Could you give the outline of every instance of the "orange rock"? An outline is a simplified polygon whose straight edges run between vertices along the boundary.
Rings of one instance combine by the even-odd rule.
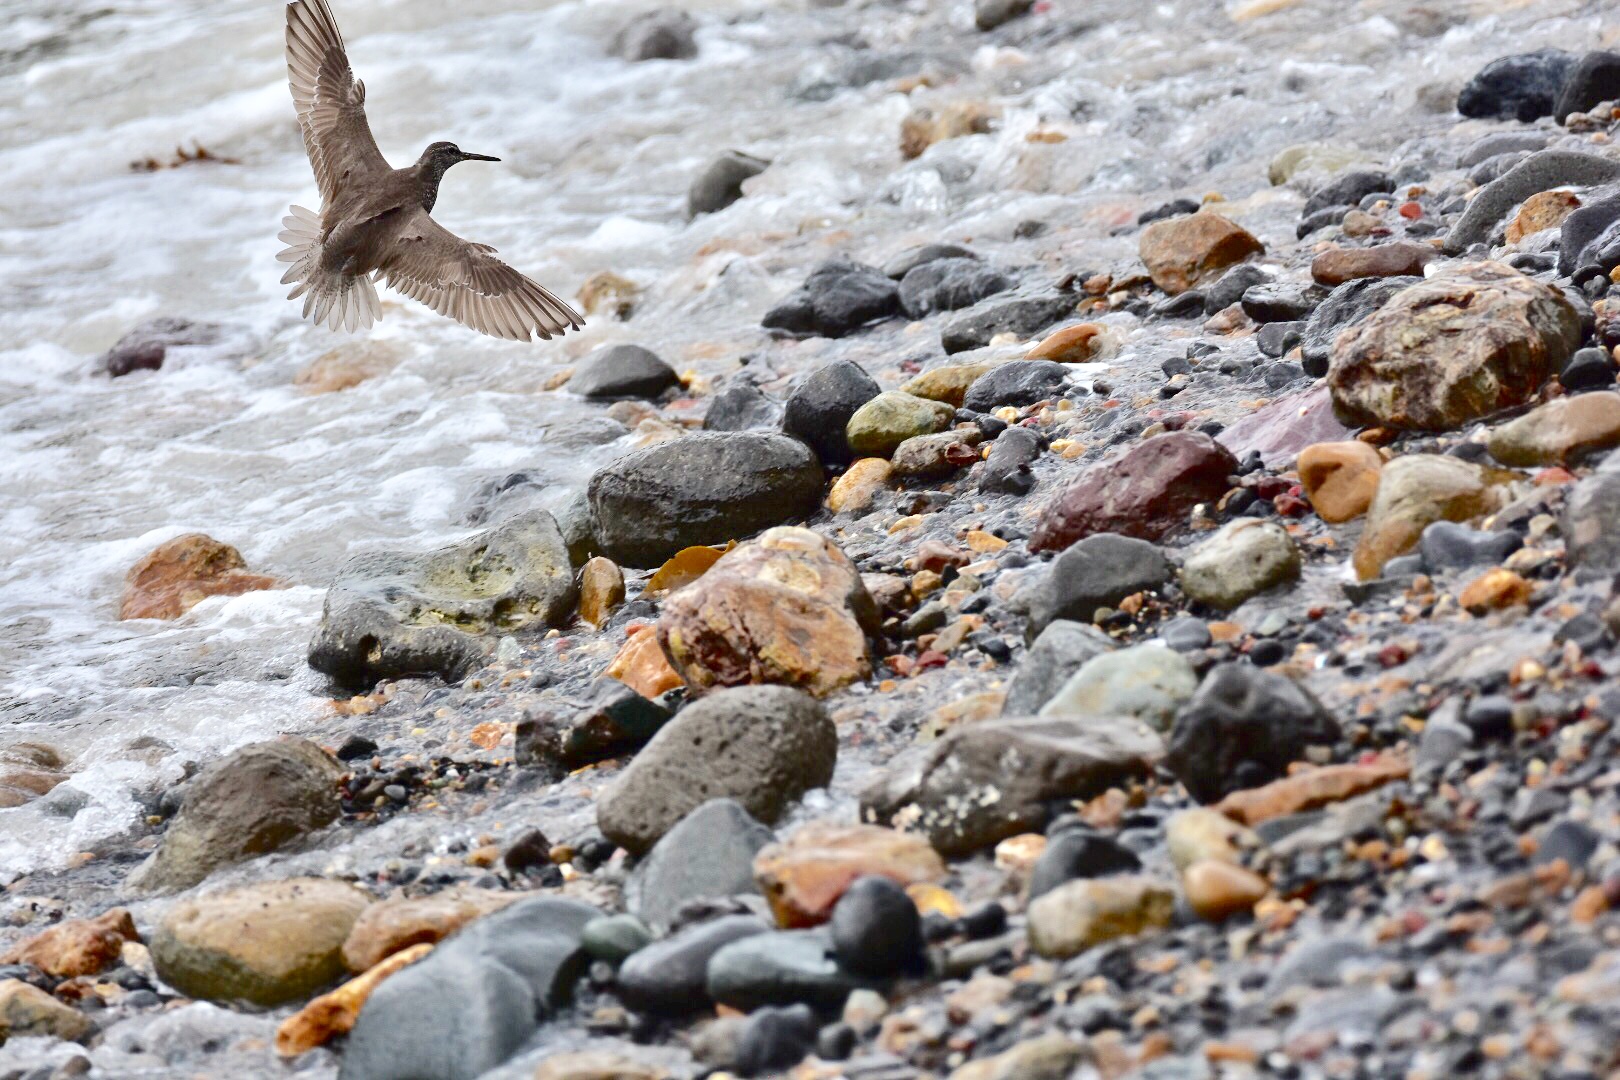
[[[971,134],[986,134],[1000,114],[999,108],[981,102],[965,101],[951,103],[937,108],[917,107],[903,119],[901,130],[900,147],[903,158],[909,160],[919,156],[932,145],[938,142]]]
[[[119,618],[124,619],[148,618],[175,619],[205,598],[217,595],[235,596],[250,591],[274,588],[278,584],[274,578],[245,572],[245,561],[236,549],[199,533],[181,536],[162,544],[140,560],[128,573]]]
[[[1155,284],[1166,293],[1177,295],[1216,277],[1227,268],[1265,250],[1263,244],[1250,233],[1221,215],[1205,210],[1189,216],[1166,219],[1152,223],[1142,232],[1139,248],[1140,256]]]
[[[972,383],[995,365],[987,363],[949,364],[923,372],[901,385],[900,391],[914,396],[947,403],[958,409],[962,406],[966,391]]]
[[[1358,441],[1313,444],[1300,453],[1297,466],[1301,482],[1319,517],[1326,522],[1339,523],[1351,520],[1366,512],[1376,493],[1383,460],[1374,447]]]
[[[1098,357],[1107,341],[1103,325],[1094,323],[1083,323],[1062,328],[1048,335],[1026,353],[1027,359],[1042,359],[1065,363],[1084,363]]]
[[[780,925],[791,928],[812,926],[826,921],[834,904],[856,878],[868,875],[882,875],[904,886],[936,882],[945,876],[946,868],[941,858],[922,836],[874,825],[839,825],[812,822],[785,840],[767,845],[754,859],[754,874]]]
[[[1489,611],[1529,604],[1533,591],[1531,583],[1513,571],[1499,567],[1488,571],[1467,585],[1458,596],[1459,602],[1465,609],[1475,614],[1483,614]]]
[[[45,744],[24,742],[0,749],[0,810],[23,805],[49,792],[66,779],[65,764],[55,749]]]
[[[603,674],[620,681],[644,697],[652,699],[685,683],[671,666],[658,640],[656,629],[649,625],[640,628],[633,632]]]
[[[1311,264],[1312,277],[1318,283],[1330,287],[1361,278],[1422,275],[1425,265],[1441,254],[1438,250],[1425,244],[1409,241],[1396,241],[1391,243],[1361,248],[1333,248],[1318,255]]]
[[[641,288],[628,279],[612,272],[604,270],[592,275],[581,286],[577,296],[586,315],[608,314],[621,320],[630,317]]]
[[[295,384],[308,393],[330,393],[344,390],[391,371],[404,358],[404,349],[370,340],[343,345],[322,355],[298,372],[294,380]]]
[[[876,495],[887,485],[892,469],[890,462],[884,458],[869,457],[856,460],[832,485],[826,498],[827,509],[835,514],[843,513],[858,514],[869,508]]]
[[[723,546],[693,546],[682,549],[664,563],[652,576],[644,587],[641,595],[645,598],[657,598],[684,587],[701,577],[726,553],[736,546],[735,540]]]
[[[124,943],[141,941],[129,911],[122,907],[110,909],[96,918],[72,920],[51,927],[19,943],[0,955],[0,964],[30,964],[53,976],[65,978],[94,975],[118,963]]]
[[[415,945],[436,943],[475,919],[501,909],[526,896],[521,892],[502,892],[472,888],[453,888],[432,895],[414,898],[398,895],[370,904],[359,915],[343,945],[344,964],[351,972],[365,973],[393,954]]]
[[[1317,808],[1353,797],[1410,775],[1410,762],[1405,758],[1391,755],[1380,758],[1370,763],[1334,765],[1305,771],[1257,788],[1231,793],[1215,805],[1216,809],[1239,822],[1251,826],[1276,818]]]
[[[1204,860],[1187,867],[1182,876],[1183,890],[1189,905],[1195,913],[1207,921],[1219,922],[1237,914],[1249,912],[1271,890],[1267,880],[1251,870],[1220,860]]]
[[[420,959],[433,949],[433,943],[419,943],[392,954],[362,974],[344,983],[334,990],[311,1000],[300,1011],[289,1017],[278,1027],[275,1038],[275,1049],[281,1056],[292,1057],[324,1044],[334,1037],[351,1031],[364,1004],[378,984],[391,975]]]
[[[579,615],[586,622],[598,627],[604,624],[614,611],[625,599],[625,584],[622,572],[616,564],[603,556],[595,556],[588,560],[581,571],[580,586]]]
[[[1508,244],[1516,244],[1526,236],[1561,225],[1566,218],[1582,205],[1580,200],[1572,191],[1550,190],[1537,193],[1525,201],[1513,221],[1505,227],[1504,236]]]

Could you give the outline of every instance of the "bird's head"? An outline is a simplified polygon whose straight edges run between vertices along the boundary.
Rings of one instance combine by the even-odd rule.
[[[497,157],[465,152],[453,143],[441,140],[430,145],[425,149],[418,162],[419,166],[432,166],[435,172],[441,174],[452,165],[465,160],[500,161]]]

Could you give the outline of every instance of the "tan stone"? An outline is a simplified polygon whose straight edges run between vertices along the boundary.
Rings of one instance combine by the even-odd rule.
[[[969,363],[965,364],[950,364],[921,373],[900,386],[899,391],[915,396],[945,403],[957,408],[962,406],[966,391],[973,382],[995,365],[987,363]]]
[[[581,571],[579,613],[583,620],[598,627],[604,624],[619,605],[623,603],[626,593],[623,574],[617,564],[602,556],[595,556],[588,560]]]
[[[616,679],[646,698],[653,699],[672,689],[684,685],[682,678],[671,666],[658,638],[655,626],[648,625],[639,628],[631,634],[604,672],[604,676]]]
[[[857,877],[880,874],[902,885],[937,882],[945,876],[945,863],[923,837],[879,826],[810,823],[784,840],[767,845],[754,859],[755,878],[780,923],[784,927],[807,927],[827,921],[834,904]]]
[[[91,1032],[92,1025],[88,1017],[36,987],[17,979],[0,980],[0,1043],[7,1037],[48,1037],[78,1042]]]
[[[1028,351],[1026,359],[1042,359],[1065,363],[1083,363],[1101,358],[1108,343],[1108,336],[1104,325],[1093,323],[1083,323],[1064,327],[1049,334]]]
[[[668,559],[655,571],[642,590],[642,598],[659,598],[686,586],[701,577],[727,552],[736,547],[736,541],[732,540],[721,546],[697,545],[684,548]]]
[[[892,467],[886,459],[874,457],[857,459],[832,485],[826,499],[826,507],[833,513],[859,514],[868,509],[878,493],[886,487]]]
[[[153,618],[175,619],[207,597],[218,595],[234,596],[250,591],[274,588],[278,584],[273,577],[245,572],[245,561],[236,549],[199,533],[180,536],[161,545],[142,558],[128,573],[119,619]]]
[[[475,919],[502,909],[526,895],[522,893],[458,887],[421,897],[396,896],[368,905],[355,921],[342,946],[344,964],[350,972],[363,973],[373,968],[390,955],[415,945],[436,943]]]
[[[1603,391],[1556,398],[1493,430],[1486,446],[1493,457],[1504,464],[1517,467],[1547,466],[1573,463],[1584,455],[1620,445],[1620,393]]]
[[[954,1024],[967,1024],[988,1011],[998,1008],[1008,1000],[1018,985],[1011,979],[985,972],[976,975],[946,997],[945,1004],[947,1018]]]
[[[1464,587],[1458,597],[1460,605],[1474,614],[1484,614],[1490,611],[1526,605],[1530,602],[1534,590],[1532,584],[1514,571],[1499,567],[1487,571]]]
[[[949,1080],[1066,1080],[1087,1055],[1084,1043],[1062,1034],[1050,1033],[1029,1038],[992,1057],[964,1064],[950,1073]]]
[[[967,135],[988,133],[1000,115],[999,107],[976,101],[960,101],[933,107],[921,106],[913,109],[902,121],[900,143],[901,156],[907,160],[916,158],[935,143]]]
[[[111,909],[96,918],[71,920],[51,927],[19,943],[0,955],[0,964],[29,964],[51,975],[63,978],[94,975],[119,962],[123,945],[127,942],[140,940],[130,912],[120,907]]]
[[[1389,755],[1368,763],[1332,765],[1304,771],[1260,787],[1231,793],[1215,805],[1214,809],[1243,824],[1253,826],[1269,820],[1343,801],[1410,775],[1410,761],[1398,755]]]
[[[581,286],[577,297],[586,316],[607,314],[622,321],[630,316],[641,290],[633,281],[611,271],[604,270],[591,275]]]
[[[1369,247],[1351,248],[1334,248],[1317,255],[1311,265],[1312,278],[1319,284],[1331,287],[1353,280],[1373,277],[1420,276],[1426,265],[1441,253],[1428,245],[1411,241],[1397,241]]]
[[[1171,861],[1178,871],[1184,871],[1195,863],[1214,860],[1241,866],[1263,847],[1262,841],[1253,831],[1216,810],[1206,807],[1198,807],[1175,813],[1166,824],[1166,840]]]
[[[666,1080],[671,1075],[664,1069],[637,1062],[620,1054],[601,1050],[583,1050],[550,1054],[536,1069],[533,1080]]]
[[[1227,268],[1265,250],[1263,244],[1246,230],[1219,214],[1205,210],[1192,215],[1153,222],[1143,231],[1139,245],[1140,256],[1155,284],[1166,293],[1177,295],[1216,277]]]
[[[369,340],[344,344],[322,355],[298,372],[293,382],[307,393],[330,393],[349,389],[365,381],[386,374],[399,364],[405,355],[405,350],[399,346]]]
[[[1175,893],[1156,880],[1142,875],[1117,875],[1111,877],[1071,881],[1033,900],[1028,909],[1028,936],[1032,949],[1042,956],[1057,959],[1069,958],[1106,941],[1169,926],[1173,917]]]
[[[1415,549],[1425,527],[1437,521],[1465,522],[1505,506],[1511,474],[1482,467],[1451,456],[1418,454],[1399,457],[1384,465],[1364,530],[1353,555],[1353,563],[1360,580],[1376,579],[1386,561]]]
[[[1328,523],[1340,523],[1354,519],[1367,511],[1376,493],[1383,461],[1374,447],[1358,441],[1313,444],[1299,454],[1297,469],[1301,483],[1319,517]]]
[[[291,1057],[308,1051],[352,1030],[362,1008],[372,992],[386,978],[420,959],[433,949],[433,944],[421,943],[394,953],[361,975],[347,981],[336,989],[312,1000],[278,1027],[275,1038],[275,1049],[282,1056]]]
[[[1561,226],[1565,219],[1581,206],[1581,201],[1572,191],[1550,190],[1537,193],[1526,200],[1513,220],[1505,228],[1504,235],[1508,244],[1517,244],[1525,237],[1544,230]]]
[[[658,625],[659,640],[675,669],[696,694],[715,687],[766,683],[796,686],[820,697],[871,674],[868,634],[878,629],[877,609],[853,564],[835,544],[809,529],[788,526],[771,529],[727,554],[702,578],[666,599]]]
[[[43,743],[22,742],[0,749],[0,810],[23,805],[49,792],[66,779],[66,764],[54,748]]]
[[[1192,910],[1206,921],[1219,922],[1238,914],[1248,912],[1269,893],[1270,887],[1266,879],[1251,870],[1220,860],[1203,860],[1190,865],[1182,874],[1183,891]]]

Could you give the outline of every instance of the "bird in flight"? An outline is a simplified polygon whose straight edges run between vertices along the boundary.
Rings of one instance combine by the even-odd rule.
[[[435,142],[408,168],[392,169],[377,147],[365,113],[365,85],[354,77],[337,24],[325,0],[294,0],[286,7],[286,46],[290,87],[303,137],[322,200],[320,214],[294,204],[283,221],[281,262],[292,264],[281,282],[295,285],[288,298],[304,297],[303,316],[336,331],[366,328],[382,316],[375,284],[378,280],[483,334],[514,340],[544,339],[584,325],[582,316],[555,295],[495,257],[495,248],[457,237],[430,217],[445,170],[460,161],[500,159],[464,152],[451,142]]]

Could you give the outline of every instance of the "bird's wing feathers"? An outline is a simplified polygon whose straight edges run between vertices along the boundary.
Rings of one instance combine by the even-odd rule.
[[[354,77],[337,24],[325,0],[295,0],[287,5],[286,47],[289,81],[308,153],[324,203],[330,206],[341,186],[353,180],[390,170],[376,143],[365,113],[365,85]]]
[[[563,301],[494,256],[494,248],[464,240],[437,224],[424,209],[412,211],[377,268],[390,286],[473,329],[495,337],[526,341],[534,334],[543,339],[583,325],[583,318]]]

